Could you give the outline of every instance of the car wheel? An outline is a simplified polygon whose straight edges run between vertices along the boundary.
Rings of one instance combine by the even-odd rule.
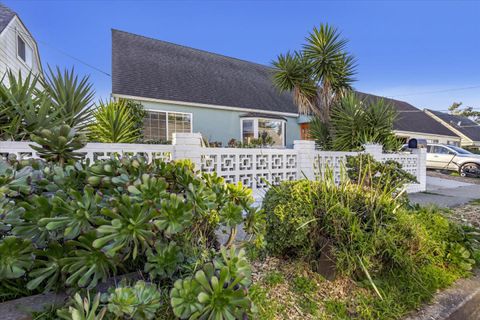
[[[462,165],[459,171],[460,176],[465,177],[472,176],[479,177],[480,175],[480,165],[475,163],[467,163]]]

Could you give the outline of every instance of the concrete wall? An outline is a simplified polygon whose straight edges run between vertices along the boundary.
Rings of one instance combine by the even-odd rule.
[[[12,70],[16,75],[20,71],[23,76],[27,75],[30,71],[35,74],[41,73],[41,66],[36,44],[30,35],[28,31],[17,17],[14,17],[6,28],[4,29],[0,35],[0,77],[2,77],[8,69]],[[21,36],[25,43],[33,49],[32,66],[30,67],[17,56],[17,35]]]
[[[143,105],[145,109],[163,111],[184,112],[193,114],[193,132],[198,132],[210,141],[221,141],[225,147],[229,140],[233,138],[241,140],[240,116],[248,112],[224,110],[202,107],[189,106],[147,101],[140,101]],[[287,120],[286,125],[286,147],[290,148],[293,147],[293,140],[300,140],[300,128],[297,122],[297,117],[293,117],[281,116]]]

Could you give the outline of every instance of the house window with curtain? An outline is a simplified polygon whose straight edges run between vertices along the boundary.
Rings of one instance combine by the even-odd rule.
[[[268,137],[273,141],[273,146],[280,147],[285,146],[285,127],[286,121],[283,119],[255,118],[242,118],[241,121],[241,136],[244,143],[250,143],[252,139],[258,139],[260,138],[264,140]]]
[[[173,137],[173,133],[192,133],[192,114],[188,113],[147,110],[147,114],[144,120],[144,139],[146,140],[163,142],[167,141],[171,141]]]

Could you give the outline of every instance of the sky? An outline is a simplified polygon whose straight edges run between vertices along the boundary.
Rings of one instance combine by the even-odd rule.
[[[111,44],[111,29],[113,28],[267,65],[281,53],[300,48],[311,30],[322,23],[328,23],[338,28],[349,41],[348,49],[358,61],[355,89],[361,91],[406,101],[417,107],[444,110],[455,101],[480,110],[480,2],[470,1],[245,1],[28,1],[0,0],[17,13],[38,42],[43,66],[74,67],[80,75],[89,75],[99,98],[108,99],[111,89]]]

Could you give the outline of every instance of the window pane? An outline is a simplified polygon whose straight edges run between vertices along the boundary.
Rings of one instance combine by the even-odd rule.
[[[244,143],[250,143],[250,142],[254,137],[254,121],[252,120],[243,120],[242,123],[242,128],[243,136],[242,138]]]
[[[173,113],[169,112],[168,115],[168,134],[169,140],[173,140],[173,133],[190,133],[191,131],[192,126],[191,119],[191,115],[189,114],[177,113]]]
[[[25,43],[21,37],[19,36],[18,35],[17,40],[18,56],[24,61],[26,61],[26,47]]]
[[[283,121],[263,119],[258,119],[258,133],[259,137],[264,141],[273,140],[273,146],[283,146]]]
[[[147,140],[159,141],[163,141],[167,140],[166,127],[166,112],[160,112],[148,111],[144,120],[144,139]]]

